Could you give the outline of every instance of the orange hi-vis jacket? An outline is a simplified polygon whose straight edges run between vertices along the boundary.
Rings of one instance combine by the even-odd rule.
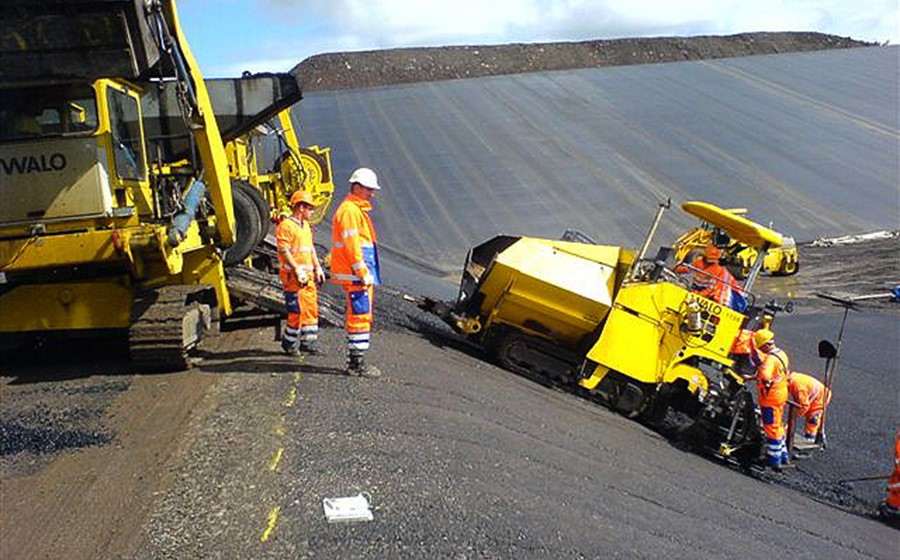
[[[707,266],[703,258],[699,257],[690,263],[691,270],[684,266],[676,267],[675,271],[681,273],[690,272],[691,276],[692,291],[701,296],[723,305],[729,305],[733,288],[735,283],[732,275],[726,268],[717,263],[713,263]]]
[[[763,361],[757,370],[757,381],[760,406],[775,407],[781,407],[787,402],[788,394],[788,380],[789,364],[787,355],[784,351],[774,347],[770,352],[763,354]]]
[[[895,458],[894,467],[888,481],[886,503],[892,508],[896,510],[900,510],[900,430],[898,430],[896,435],[894,453],[895,451]]]
[[[731,354],[747,356],[750,363],[755,367],[761,364],[765,355],[757,349],[753,341],[753,335],[755,331],[748,329],[741,329],[734,341],[730,352]]]
[[[810,375],[797,372],[791,372],[789,380],[789,393],[798,406],[797,413],[800,416],[805,416],[811,411],[822,410],[831,397],[830,390],[827,390],[822,382]]]
[[[315,262],[314,257],[315,248],[313,242],[312,232],[309,223],[300,221],[292,216],[279,223],[276,229],[276,235],[280,268],[280,278],[286,291],[297,291],[301,287],[297,277],[305,275],[309,281],[314,281]],[[289,250],[299,267],[297,273],[289,269],[287,258],[281,251],[283,249]]]
[[[331,274],[332,282],[346,286],[361,286],[366,275],[371,274],[376,285],[381,283],[375,231],[368,213],[373,207],[370,202],[350,193],[338,207],[334,215],[332,225]]]

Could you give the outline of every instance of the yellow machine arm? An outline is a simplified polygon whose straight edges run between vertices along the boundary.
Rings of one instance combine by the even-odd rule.
[[[179,78],[189,82],[188,87],[194,92],[194,98],[189,100],[195,103],[190,118],[194,127],[195,137],[203,166],[203,179],[209,192],[218,219],[216,225],[222,246],[228,246],[234,244],[235,234],[235,222],[227,160],[215,115],[204,80],[180,26],[174,0],[154,0],[151,4],[151,25],[155,24],[154,30],[165,49],[173,59]]]

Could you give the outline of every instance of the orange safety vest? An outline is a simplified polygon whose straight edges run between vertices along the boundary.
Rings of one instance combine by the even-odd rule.
[[[707,266],[703,258],[699,256],[690,263],[691,270],[684,266],[675,267],[676,272],[691,272],[691,290],[701,296],[723,305],[729,305],[734,284],[734,279],[730,272],[719,264],[713,263]]]
[[[311,228],[308,222],[303,222],[295,217],[289,217],[279,223],[276,229],[276,236],[280,269],[279,275],[286,290],[293,291],[300,288],[296,278],[304,273],[310,281],[314,279],[315,262],[314,258],[315,252]],[[286,249],[290,252],[298,266],[298,270],[296,274],[289,270],[287,257],[282,253],[282,249]]]
[[[764,356],[756,347],[753,341],[753,335],[755,331],[748,329],[741,329],[738,334],[733,343],[730,353],[737,355],[746,355],[753,366],[757,366],[761,363]]]
[[[760,406],[778,407],[783,405],[787,402],[788,394],[788,379],[789,365],[787,354],[782,350],[775,348],[770,352],[763,354],[763,361],[757,371],[757,381]]]
[[[807,374],[796,372],[791,372],[789,380],[789,392],[792,399],[796,402],[798,407],[797,412],[798,416],[806,416],[811,408],[821,410],[831,398],[830,390],[826,390],[824,384],[813,376]]]
[[[374,284],[380,284],[380,269],[376,245],[377,239],[374,227],[368,213],[373,207],[370,202],[350,193],[338,207],[334,215],[332,225],[331,272],[331,281],[345,286],[362,285],[362,280],[368,273],[374,277]]]

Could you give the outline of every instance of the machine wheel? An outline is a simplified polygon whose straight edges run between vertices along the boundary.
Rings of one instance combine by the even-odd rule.
[[[798,261],[785,259],[782,263],[779,270],[780,274],[785,276],[792,275],[797,273],[799,269],[799,265]]]
[[[259,212],[256,205],[248,194],[240,189],[232,189],[235,218],[235,243],[225,251],[223,261],[226,267],[234,265],[241,262],[248,257],[257,244],[262,228]]]
[[[270,222],[270,206],[260,191],[248,183],[243,181],[234,181],[233,179],[232,184],[235,190],[241,190],[249,197],[256,207],[260,217],[260,234],[257,240],[257,244],[262,242],[268,232],[268,226]]]

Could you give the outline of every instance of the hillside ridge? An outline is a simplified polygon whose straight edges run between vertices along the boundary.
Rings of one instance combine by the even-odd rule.
[[[297,64],[292,71],[306,92],[369,88],[402,84],[534,72],[709,59],[872,46],[877,44],[816,32],[755,32],[723,36],[661,37],[541,43],[404,48],[319,54],[310,57]]]

